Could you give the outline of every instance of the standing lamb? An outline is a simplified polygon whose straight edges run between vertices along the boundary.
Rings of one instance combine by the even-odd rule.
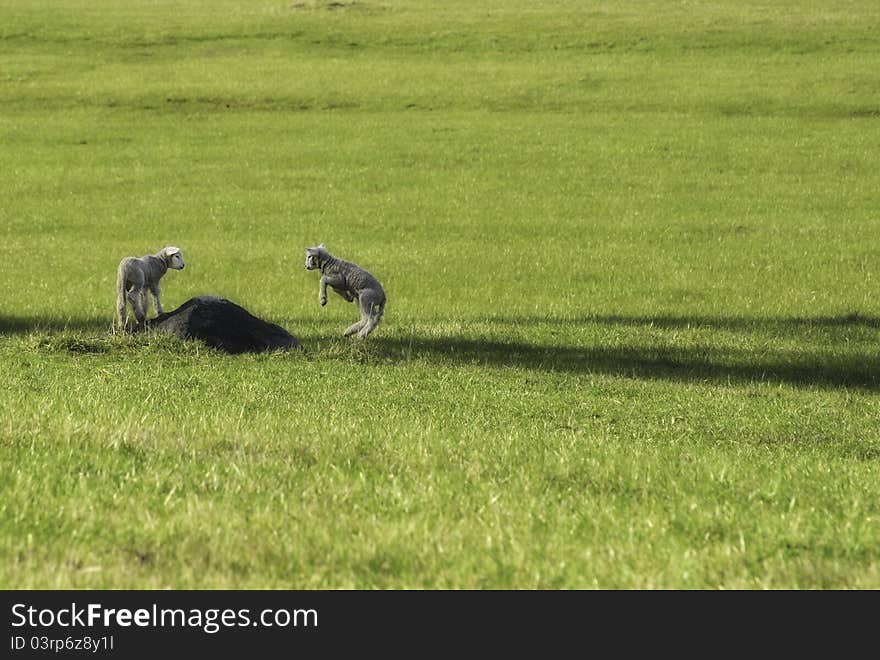
[[[131,305],[137,323],[144,323],[149,309],[148,292],[152,294],[155,300],[157,314],[161,315],[164,311],[161,304],[159,282],[169,268],[181,270],[185,267],[182,251],[176,247],[170,246],[164,248],[156,254],[139,258],[127,257],[120,262],[117,273],[117,318],[120,328],[124,328],[126,323],[126,298]]]

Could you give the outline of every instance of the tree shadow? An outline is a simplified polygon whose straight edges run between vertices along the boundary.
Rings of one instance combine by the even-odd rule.
[[[381,338],[383,352],[388,357],[401,360],[428,359],[438,363],[520,368],[560,373],[608,375],[646,380],[662,380],[680,382],[703,382],[720,384],[769,383],[783,383],[801,387],[848,388],[876,391],[880,390],[880,354],[835,356],[815,351],[765,350],[758,356],[752,351],[704,346],[681,348],[654,345],[642,346],[552,346],[515,342],[497,342],[461,337],[442,338]]]
[[[761,352],[708,344],[684,347],[671,347],[667,345],[595,345],[585,346],[536,344],[520,341],[505,342],[465,336],[437,337],[380,337],[370,338],[369,343],[385,357],[402,362],[418,359],[444,364],[479,365],[575,374],[598,374],[648,380],[734,384],[763,382],[788,384],[801,387],[846,388],[880,391],[880,351],[847,351],[838,355],[821,348],[786,349],[762,348]],[[702,328],[740,332],[758,331],[790,337],[793,332],[813,328],[826,329],[832,341],[845,328],[879,329],[880,319],[853,314],[839,316],[780,318],[592,315],[572,318],[558,317],[487,317],[479,321],[514,325],[601,325],[669,329]],[[112,323],[104,316],[61,319],[36,316],[0,316],[0,335],[28,334],[34,332],[84,331],[109,334]]]
[[[484,319],[489,322],[502,322],[514,325],[599,325],[680,329],[689,329],[702,328],[732,330],[755,330],[766,329],[793,330],[815,328],[880,328],[880,318],[860,314],[856,312],[833,316],[801,317],[736,317],[662,315],[583,315],[574,317],[556,316],[547,317],[535,316],[491,316]]]
[[[716,329],[738,330],[753,329],[782,329],[793,330],[815,328],[880,328],[880,319],[853,312],[845,315],[808,317],[716,317],[698,316],[692,317],[663,315],[655,317],[649,316],[635,316],[629,317],[613,315],[599,315],[591,318],[590,322],[605,325],[651,326],[663,328],[687,328],[704,327]]]
[[[36,332],[45,332],[49,333],[71,331],[109,332],[112,325],[111,321],[105,316],[79,317],[66,319],[37,316],[5,316],[0,316],[0,335],[21,335]]]

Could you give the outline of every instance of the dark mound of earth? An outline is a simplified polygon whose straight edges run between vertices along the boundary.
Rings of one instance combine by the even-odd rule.
[[[198,339],[210,346],[232,354],[298,348],[299,341],[282,327],[255,317],[243,308],[222,297],[201,296],[192,298],[176,309],[146,322],[146,327],[153,330],[170,333],[184,339]]]

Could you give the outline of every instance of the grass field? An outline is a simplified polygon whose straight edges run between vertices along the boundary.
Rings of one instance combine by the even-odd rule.
[[[880,5],[873,0],[690,2],[387,0],[349,2],[108,0],[10,1],[0,12],[0,586],[31,588],[880,588],[880,159]],[[162,280],[167,309],[201,293],[225,296],[298,335],[303,352],[232,356],[171,338],[111,336],[116,265],[123,256],[152,253],[167,243],[182,246],[189,267]],[[324,309],[317,304],[318,276],[303,269],[304,247],[320,243],[371,270],[385,285],[389,300],[384,322],[366,343],[340,338],[356,312],[334,294]]]

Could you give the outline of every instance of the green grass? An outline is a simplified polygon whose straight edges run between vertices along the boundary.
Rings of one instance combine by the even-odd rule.
[[[876,272],[880,247],[880,7],[874,2],[426,2],[119,1],[46,3],[12,0],[0,14],[0,586],[139,588],[880,588],[880,321]],[[298,335],[302,352],[232,357],[170,338],[111,336],[116,265],[123,256],[150,253],[167,244],[182,246],[189,266],[163,280],[167,309],[199,294],[223,295]],[[340,338],[355,312],[337,296],[319,308],[316,275],[303,269],[304,247],[320,243],[376,273],[389,294],[385,321],[365,344]]]

